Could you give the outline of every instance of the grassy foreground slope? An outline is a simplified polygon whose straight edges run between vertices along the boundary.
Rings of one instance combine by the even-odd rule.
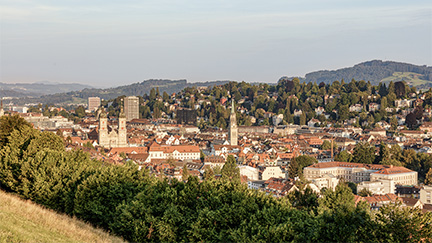
[[[0,191],[0,242],[124,242],[119,238],[111,236],[102,230],[94,228],[83,222],[69,217],[65,215],[58,214],[51,210],[43,208],[29,201],[25,201],[13,195]]]

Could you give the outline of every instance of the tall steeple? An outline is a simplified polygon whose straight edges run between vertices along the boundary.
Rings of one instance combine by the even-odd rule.
[[[238,145],[238,129],[237,125],[236,116],[234,105],[234,100],[232,97],[232,104],[230,117],[229,132],[228,136],[230,144],[231,145]]]

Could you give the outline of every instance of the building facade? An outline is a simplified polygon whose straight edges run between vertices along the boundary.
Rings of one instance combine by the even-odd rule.
[[[160,145],[155,142],[149,147],[149,156],[151,160],[156,159],[162,159],[167,160],[165,159],[184,160],[199,160],[200,158],[200,150],[198,146],[196,145]]]
[[[395,193],[396,185],[417,185],[418,181],[418,176],[417,172],[408,169],[404,167],[400,167],[389,165],[366,164],[343,162],[323,162],[304,168],[304,175],[307,180],[312,180],[324,177],[326,175],[332,175],[339,179],[350,182],[359,183],[360,188],[365,188],[376,192],[391,193]],[[376,183],[361,183],[363,182],[378,182]]]
[[[135,96],[129,96],[124,98],[124,110],[126,117],[126,121],[130,121],[133,119],[139,119],[139,98]]]
[[[99,120],[98,141],[99,146],[107,147],[111,148],[116,147],[128,147],[127,139],[126,118],[122,108],[119,116],[118,127],[117,129],[109,129],[108,124],[108,119],[105,110],[102,110]]]
[[[101,101],[99,97],[89,97],[88,100],[88,109],[89,111],[93,111],[97,110],[100,106],[101,105]]]

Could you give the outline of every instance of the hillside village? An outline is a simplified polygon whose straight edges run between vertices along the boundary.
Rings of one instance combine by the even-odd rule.
[[[91,158],[114,164],[133,162],[157,177],[181,179],[191,175],[202,179],[210,175],[218,176],[226,161],[232,156],[238,165],[241,181],[248,184],[249,188],[261,190],[278,197],[307,185],[318,194],[324,188],[335,188],[339,181],[351,182],[356,202],[367,201],[374,210],[384,204],[398,201],[407,206],[415,206],[427,211],[432,210],[432,172],[432,145],[430,140],[432,132],[432,91],[418,91],[401,82],[373,86],[366,81],[336,82],[331,84],[301,83],[297,80],[281,79],[277,85],[255,85],[233,82],[218,86],[185,88],[182,92],[170,94],[153,89],[149,94],[142,97],[121,97],[106,101],[94,97],[84,106],[63,108],[54,105],[15,107],[11,104],[2,105],[1,115],[18,114],[38,129],[55,133],[64,139],[67,150],[81,149],[90,153]]]

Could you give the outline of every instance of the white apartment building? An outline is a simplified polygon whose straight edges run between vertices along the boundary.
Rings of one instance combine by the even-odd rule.
[[[153,143],[149,148],[149,155],[150,159],[169,159],[171,158],[177,160],[185,160],[189,159],[194,160],[199,160],[200,158],[200,153],[199,146],[193,145],[177,145],[173,146],[167,145],[160,145],[156,143]]]
[[[425,204],[432,204],[432,187],[431,185],[427,186],[426,185],[422,187],[420,191],[420,201]]]
[[[322,178],[326,175],[332,175],[339,179],[343,179],[350,182],[360,183],[360,185],[360,189],[365,188],[378,192],[389,193],[395,193],[395,185],[417,185],[418,181],[417,172],[408,169],[404,167],[398,167],[390,165],[384,165],[366,164],[343,162],[325,162],[312,165],[308,167],[304,168],[304,175],[306,179],[311,180]],[[361,183],[366,181],[375,182],[381,182],[379,183]]]
[[[273,177],[274,178],[286,178],[285,174],[279,166],[266,166],[264,170],[261,175],[261,180],[267,180]]]

